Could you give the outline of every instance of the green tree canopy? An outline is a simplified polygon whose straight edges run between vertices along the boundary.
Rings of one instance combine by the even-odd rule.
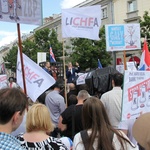
[[[140,20],[141,34],[141,38],[145,38],[145,36],[149,44],[150,40],[150,16],[148,11],[145,11],[145,12],[142,19]],[[150,47],[149,45],[149,49],[150,51]]]
[[[105,32],[105,28],[103,26],[100,30],[100,40],[98,41],[86,39],[76,38],[78,39],[73,39],[72,42],[73,48],[73,52],[71,56],[73,63],[78,62],[83,70],[87,68],[97,68],[98,66],[98,59],[100,59],[102,66],[105,67],[111,64],[112,59],[110,53],[109,54],[106,50]]]
[[[50,31],[50,30],[46,28],[46,29],[39,30],[35,32],[34,36],[34,40],[32,41],[28,39],[22,42],[22,47],[23,47],[22,51],[31,59],[36,62],[37,62],[37,52],[46,52],[47,54],[47,61],[51,60],[50,59],[50,51],[49,53],[50,46],[52,46],[53,52],[55,56],[57,62],[58,60],[59,62],[59,57],[62,56],[62,43],[58,41],[57,36],[57,34],[54,29]],[[14,71],[16,70],[17,54],[17,46],[13,46],[10,50],[8,54],[3,58],[5,62],[9,62],[10,63],[5,66],[9,69],[13,69],[11,70]]]

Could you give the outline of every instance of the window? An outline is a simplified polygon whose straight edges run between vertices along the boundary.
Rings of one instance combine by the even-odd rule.
[[[138,10],[137,9],[137,4],[136,0],[131,0],[133,1],[128,1],[128,11],[130,12]]]
[[[107,18],[107,7],[103,8],[102,9],[102,19]]]

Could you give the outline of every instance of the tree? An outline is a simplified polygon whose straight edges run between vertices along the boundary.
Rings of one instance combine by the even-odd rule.
[[[144,20],[140,19],[141,33],[141,37],[144,38],[146,37],[149,43],[150,37],[150,16],[148,11],[145,11],[144,16],[143,14],[143,19]],[[149,48],[150,50],[150,45]]]
[[[55,56],[57,62],[58,60],[59,62],[59,57],[63,56],[62,55],[62,43],[58,41],[57,36],[57,34],[55,30],[53,28],[51,31],[47,28],[45,29],[36,31],[36,33],[34,35],[34,41],[36,44],[36,45],[40,51],[47,52],[49,54],[49,50],[50,46],[52,46],[53,52]],[[49,60],[49,56],[48,54],[47,56],[47,60]]]
[[[59,62],[59,57],[62,56],[62,43],[58,41],[57,36],[57,32],[56,34],[55,30],[51,30],[51,31],[47,28],[45,29],[36,31],[34,35],[34,40],[32,41],[28,39],[22,42],[22,50],[24,54],[25,54],[31,59],[36,62],[37,62],[37,52],[46,52],[48,54],[47,57],[47,61],[51,60],[50,59],[49,50],[50,46],[52,46],[53,52],[55,56],[57,62],[58,60]],[[18,50],[17,46],[13,46],[15,47],[12,47],[7,55],[3,58],[5,62],[9,62],[10,63],[6,65],[6,68],[13,70],[11,71],[16,71],[17,54],[17,50]]]
[[[50,37],[50,45],[52,46],[53,52],[55,55],[56,60],[59,61],[60,61],[59,56],[60,58],[63,54],[63,47],[62,42],[59,42],[57,38],[58,35],[57,34],[53,28],[52,30],[49,37]]]
[[[17,57],[17,53],[18,49],[17,46],[13,46],[12,48],[7,55],[3,58],[4,62],[8,62],[8,64],[4,65],[7,67],[5,68],[11,69],[14,73],[16,70],[16,65]]]
[[[71,56],[72,60],[73,63],[77,62],[79,63],[81,68],[83,69],[90,68],[97,68],[98,64],[98,60],[99,58],[103,67],[105,67],[112,63],[111,62],[112,59],[110,53],[106,52],[106,46],[105,33],[105,29],[103,26],[100,30],[100,40],[98,41],[91,40],[87,39],[83,39],[79,38],[75,39],[72,40],[73,50],[73,52]]]

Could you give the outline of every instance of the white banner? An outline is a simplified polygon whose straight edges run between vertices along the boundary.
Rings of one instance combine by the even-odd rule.
[[[42,23],[42,1],[40,0],[0,0],[0,21],[12,22],[19,23],[30,24],[41,25]]]
[[[40,95],[51,86],[55,83],[55,79],[51,76],[43,69],[34,62],[24,54],[23,55],[24,65],[25,77],[27,93],[28,96],[35,102]],[[23,84],[22,73],[20,57],[19,51],[18,50],[17,65],[17,82],[19,86],[23,89],[24,89]]]
[[[128,50],[132,50],[141,49],[140,31],[140,24],[112,24],[110,25],[105,25],[106,41],[106,50],[109,51],[115,51]]]
[[[123,94],[122,109],[122,120],[134,119],[138,117],[142,114],[146,112],[150,112],[150,72],[148,71],[125,71],[124,80]]]
[[[46,62],[46,52],[38,52],[37,55],[37,64],[39,65],[40,62]]]
[[[79,8],[63,9],[62,12],[62,36],[63,38],[74,37],[86,38],[95,40],[99,40],[99,31],[101,24],[101,6],[99,5],[95,5],[93,6],[83,7]]]
[[[2,74],[4,75],[0,75],[0,89],[8,87],[7,76],[6,74]]]

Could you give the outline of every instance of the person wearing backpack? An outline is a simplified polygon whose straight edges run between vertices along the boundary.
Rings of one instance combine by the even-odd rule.
[[[94,97],[89,97],[84,103],[82,109],[82,116],[83,126],[84,130],[76,134],[74,138],[73,145],[73,150],[138,150],[138,147],[134,146],[130,141],[126,135],[122,132],[113,128],[111,125],[104,107],[102,103],[98,98]]]

